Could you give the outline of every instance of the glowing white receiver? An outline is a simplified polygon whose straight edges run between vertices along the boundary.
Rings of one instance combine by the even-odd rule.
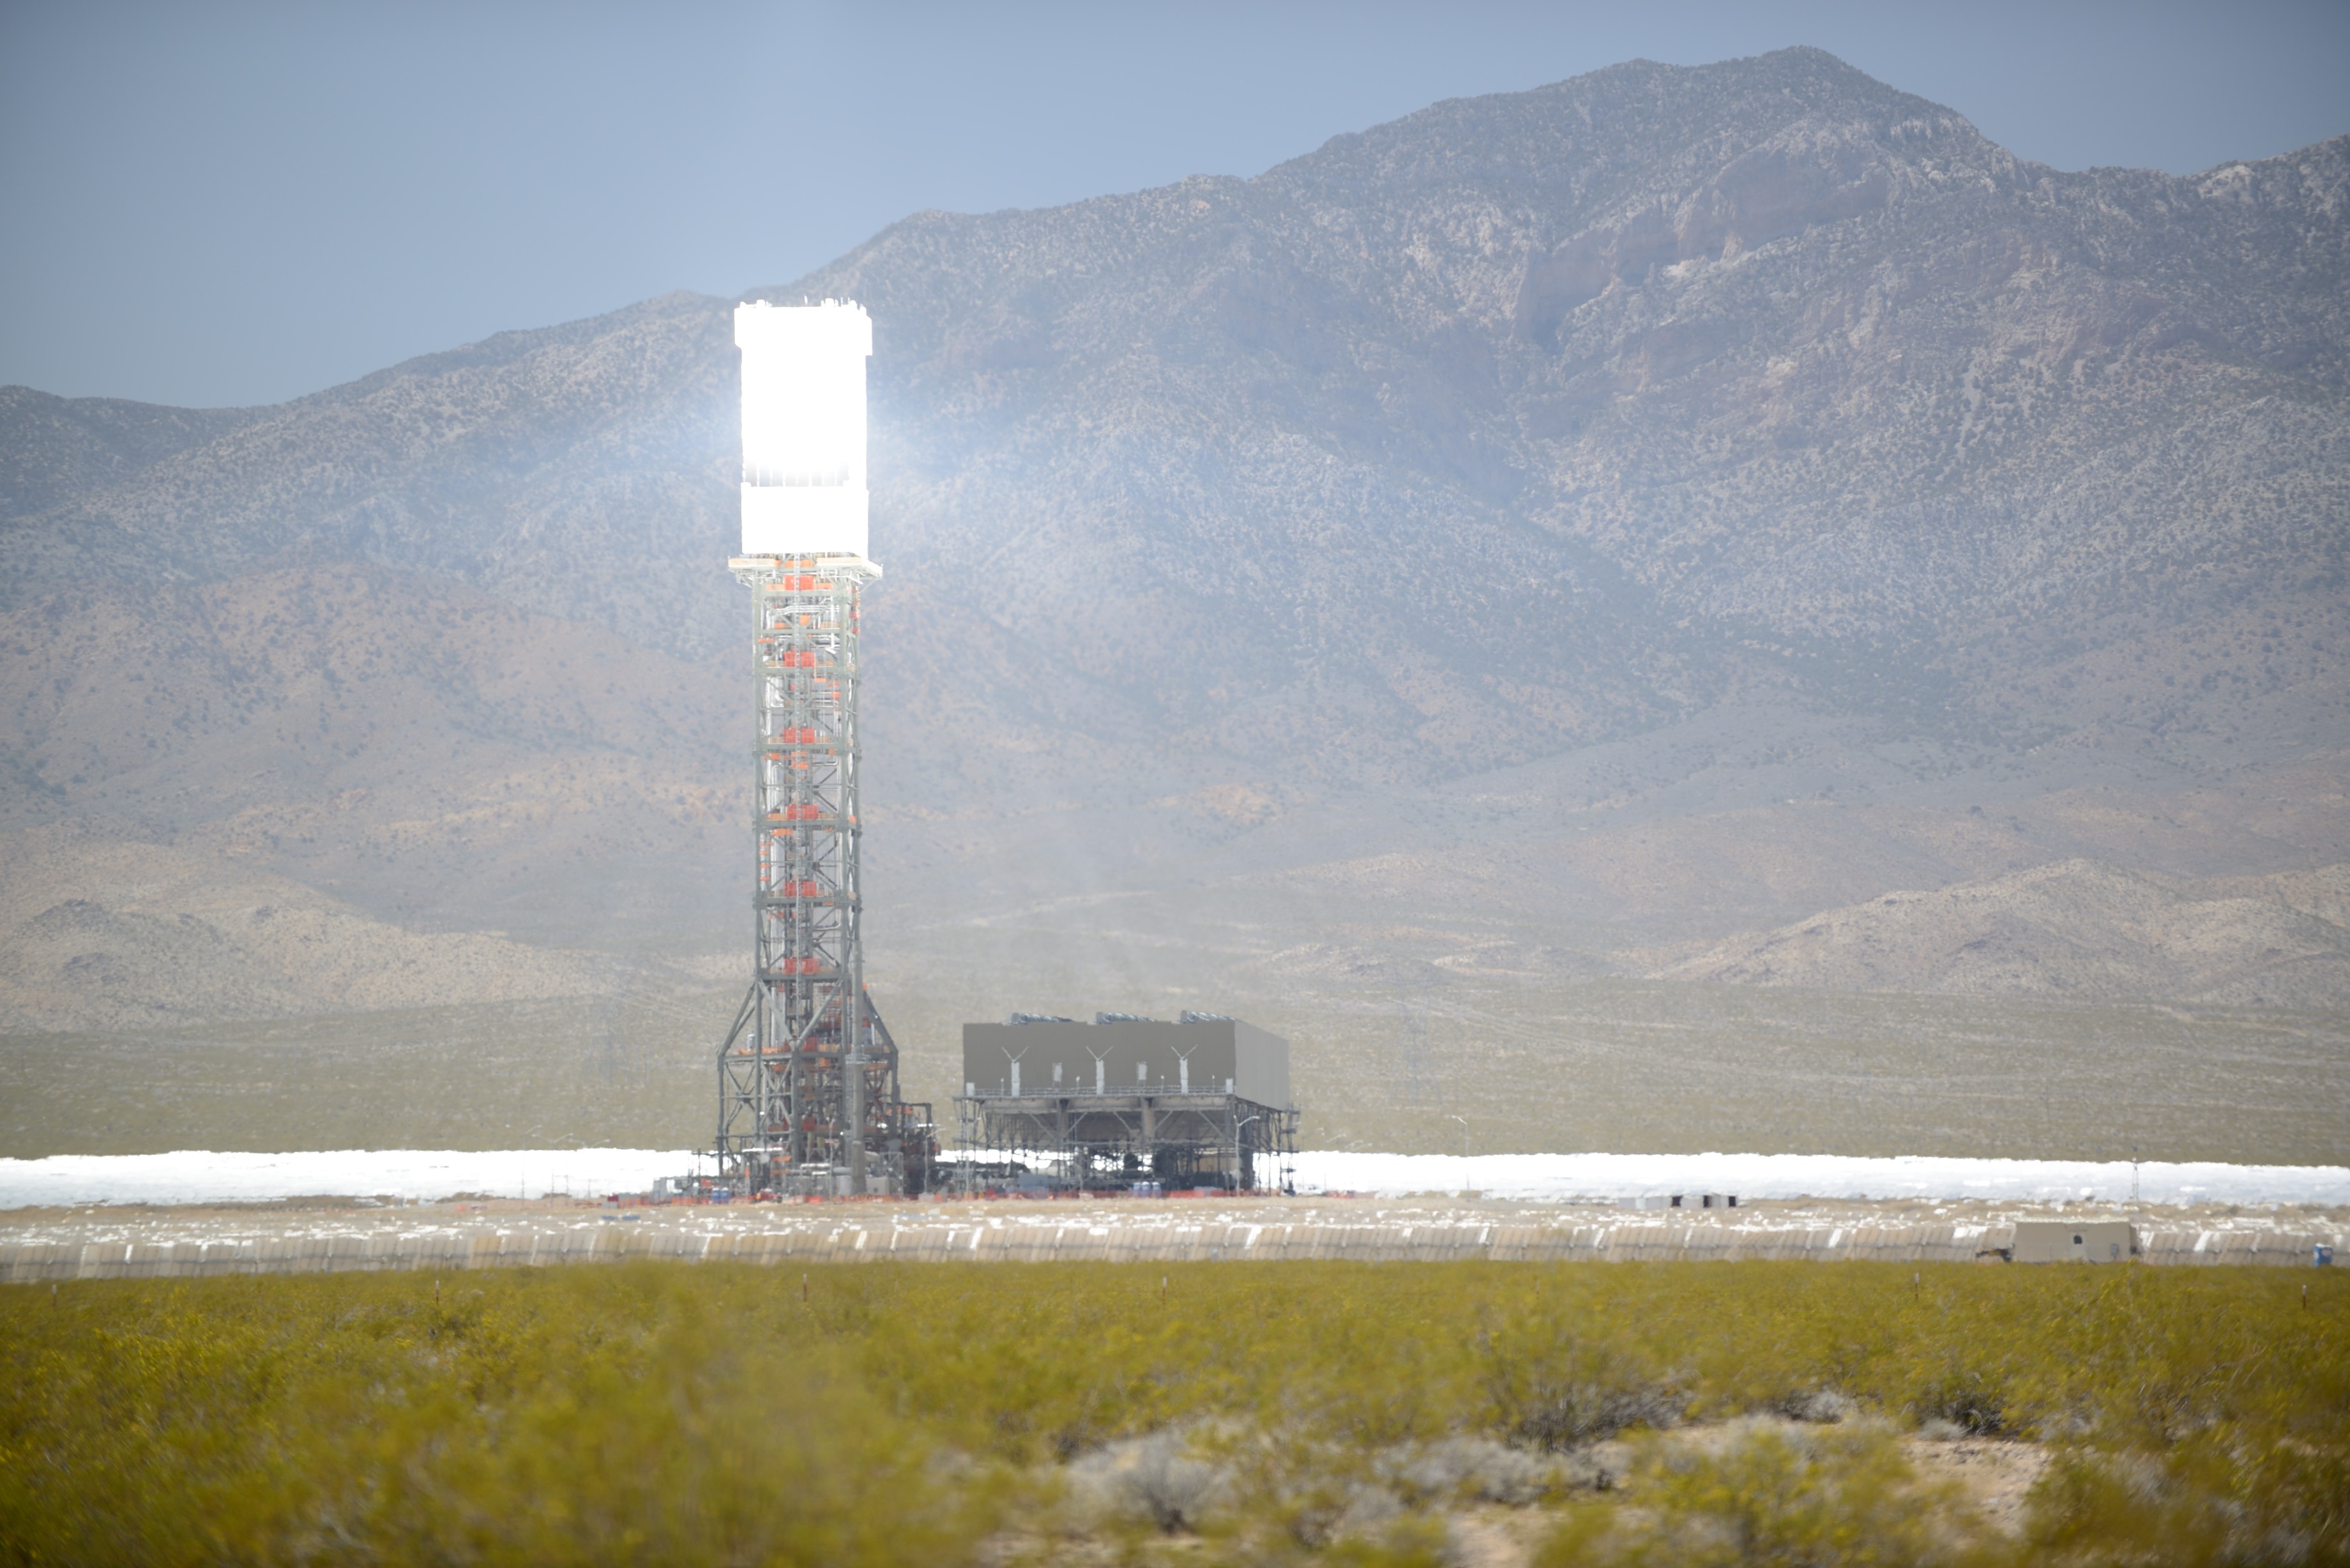
[[[744,556],[868,555],[866,362],[871,352],[871,321],[857,303],[827,299],[815,306],[776,306],[761,301],[737,305],[734,338],[742,356],[742,549]]]

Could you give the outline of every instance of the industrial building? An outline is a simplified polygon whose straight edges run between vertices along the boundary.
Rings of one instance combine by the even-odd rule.
[[[1635,1195],[1619,1199],[1619,1208],[1639,1211],[1686,1209],[1725,1210],[1739,1208],[1740,1199],[1734,1194],[1708,1193],[1699,1194],[1651,1194]]]
[[[912,1195],[933,1184],[939,1149],[929,1106],[902,1099],[898,1047],[864,983],[860,805],[861,588],[883,574],[868,556],[866,363],[872,351],[872,321],[854,301],[791,306],[743,303],[733,318],[742,363],[741,551],[729,569],[752,593],[751,985],[718,1050],[717,1180],[734,1195]],[[1006,1174],[1071,1189],[1157,1182],[1170,1188],[1286,1186],[1296,1137],[1285,1041],[1234,1019],[1189,1012],[1174,1023],[1101,1013],[1093,1024],[1021,1014],[1006,1024],[965,1026],[965,1092],[956,1099],[966,1184]]]
[[[1236,1019],[1188,1011],[1173,1022],[1101,1012],[1092,1022],[1019,1012],[1003,1023],[968,1023],[963,1028],[963,1093],[955,1099],[962,1179],[968,1184],[1021,1184],[1068,1190],[1097,1190],[1150,1183],[1165,1189],[1287,1189],[1299,1113],[1291,1102],[1288,1044],[1284,1039]]]
[[[754,783],[749,816],[754,963],[750,990],[720,1046],[716,1154],[722,1181],[738,1194],[908,1194],[922,1189],[937,1149],[929,1107],[901,1099],[897,1047],[864,985],[861,935],[859,686],[862,587],[883,574],[868,556],[866,362],[873,347],[870,317],[854,302],[828,300],[798,307],[747,303],[735,310],[735,339],[742,355],[741,546],[729,569],[753,594],[753,730],[744,739]]]

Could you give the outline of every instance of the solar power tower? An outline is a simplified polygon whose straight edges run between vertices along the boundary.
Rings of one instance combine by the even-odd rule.
[[[744,303],[735,312],[735,339],[742,355],[742,550],[730,569],[752,592],[754,610],[754,974],[749,992],[720,1050],[717,1157],[722,1177],[739,1195],[904,1193],[920,1189],[936,1149],[928,1107],[900,1099],[897,1048],[863,983],[858,703],[861,588],[882,572],[868,557],[865,365],[871,350],[871,319],[855,302],[827,300],[812,306]]]

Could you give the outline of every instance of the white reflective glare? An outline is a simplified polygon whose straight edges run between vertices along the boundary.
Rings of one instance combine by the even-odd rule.
[[[828,300],[814,306],[774,306],[761,300],[737,306],[734,339],[742,354],[742,551],[745,555],[868,554],[866,365],[872,343],[870,317],[855,302]]]
[[[1929,1157],[1873,1158],[1742,1154],[1627,1155],[1598,1153],[1472,1156],[1308,1150],[1295,1156],[1297,1192],[1441,1193],[1471,1189],[1498,1199],[1553,1202],[1655,1193],[1736,1192],[1743,1204],[1757,1199],[2077,1200],[2085,1187],[2109,1202],[2125,1199],[2135,1179],[2143,1189],[2135,1207],[2204,1203],[2339,1205],[2350,1201],[2350,1168],[2196,1164],[2052,1161]],[[693,1150],[591,1148],[554,1150],[329,1150],[268,1154],[192,1151],[128,1156],[57,1156],[34,1159],[0,1158],[0,1210],[29,1206],[255,1201],[305,1195],[383,1195],[434,1199],[465,1191],[528,1197],[566,1190],[577,1194],[645,1190],[658,1177],[681,1175],[707,1156]]]

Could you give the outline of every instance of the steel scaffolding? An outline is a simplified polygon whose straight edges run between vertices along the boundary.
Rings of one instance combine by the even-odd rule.
[[[1048,1014],[1016,1012],[1003,1023],[963,1025],[962,1093],[956,1097],[960,1184],[1083,1190],[1153,1184],[1168,1189],[1288,1189],[1300,1114],[1290,1100],[1288,1042],[1263,1029],[1228,1015],[1186,1010],[1173,1022],[1122,1012],[1097,1012],[1091,1024]]]
[[[1097,1190],[1151,1181],[1168,1189],[1289,1189],[1300,1114],[1295,1107],[1270,1107],[1232,1093],[1170,1085],[1145,1093],[1079,1082],[1048,1090],[992,1092],[972,1088],[955,1098],[962,1159],[957,1179],[964,1188],[1014,1185],[1021,1171],[1057,1190]]]
[[[860,590],[880,569],[860,556],[753,556],[733,559],[732,573],[753,591],[755,612],[754,981],[720,1050],[717,1156],[722,1178],[741,1193],[914,1193],[928,1185],[937,1144],[928,1106],[900,1099],[897,1047],[863,983],[858,708]]]

